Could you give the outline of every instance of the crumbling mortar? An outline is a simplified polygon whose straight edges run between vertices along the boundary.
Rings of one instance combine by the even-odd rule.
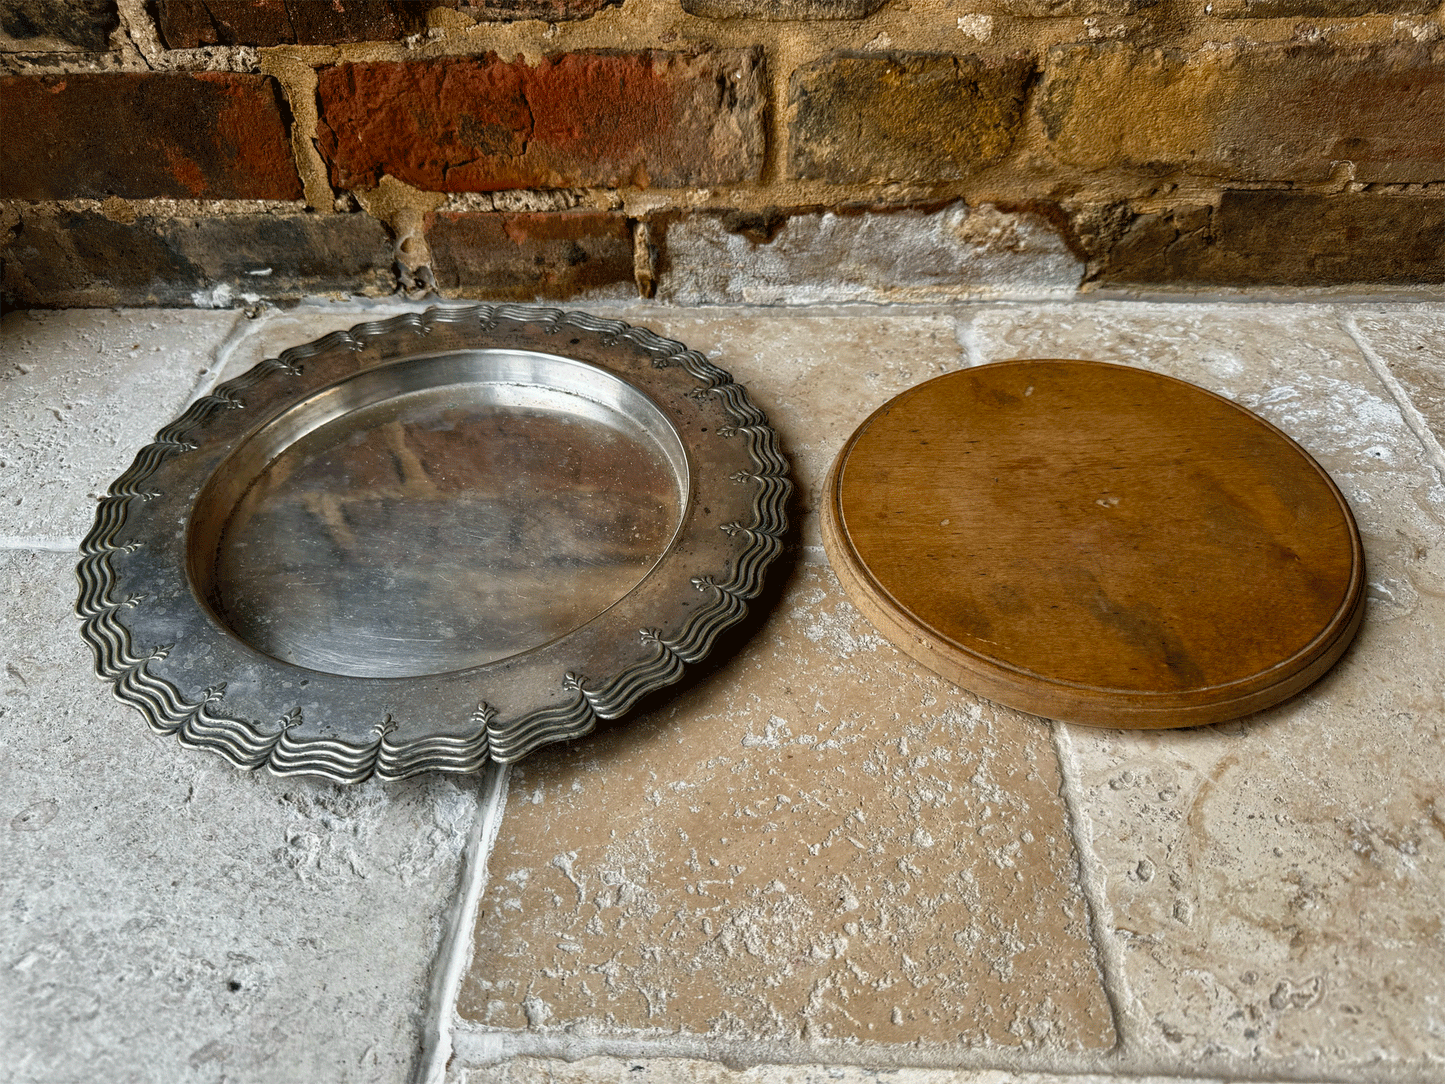
[[[326,165],[317,146],[314,133],[318,132],[320,119],[317,95],[318,79],[315,67],[309,60],[309,46],[304,54],[298,47],[283,46],[260,51],[259,71],[276,79],[281,88],[283,98],[291,114],[289,132],[295,166],[300,177],[308,204],[319,213],[334,213],[336,196],[331,187]]]
[[[119,24],[111,36],[112,47],[119,51],[122,57],[130,62],[127,66],[130,70],[150,70],[156,68],[164,52],[152,21],[142,0],[118,0],[117,5]]]
[[[1032,98],[1050,45],[1093,40],[1119,26],[1135,45],[1166,41],[1172,51],[1191,52],[1210,41],[1230,51],[1248,42],[1298,40],[1298,18],[1247,20],[1202,16],[1187,0],[1165,0],[1139,16],[1028,19],[993,15],[982,39],[957,26],[957,6],[944,0],[916,0],[905,10],[889,5],[867,19],[796,23],[715,20],[687,15],[671,0],[636,0],[575,22],[477,23],[461,12],[437,10],[430,31],[399,42],[164,50],[143,0],[121,0],[122,20],[111,55],[0,54],[5,71],[194,70],[261,72],[277,78],[291,115],[290,134],[294,159],[306,196],[305,204],[237,201],[61,201],[55,207],[122,208],[115,213],[289,213],[309,207],[319,213],[347,212],[367,202],[360,194],[334,191],[314,137],[318,125],[317,68],[345,61],[402,60],[495,53],[536,63],[548,54],[593,49],[689,51],[760,46],[765,54],[764,155],[759,181],[701,189],[615,188],[441,194],[445,211],[623,210],[636,222],[659,222],[663,216],[706,211],[761,213],[777,207],[826,209],[912,207],[930,201],[1029,207],[1051,219],[1077,254],[1088,246],[1069,224],[1074,213],[1056,208],[1127,205],[1133,214],[1169,213],[1187,206],[1217,206],[1226,190],[1284,189],[1347,196],[1351,191],[1437,196],[1445,182],[1408,185],[1360,185],[1342,173],[1312,185],[1184,175],[1162,179],[1146,171],[1074,169],[1050,158],[1036,109],[1025,109],[1018,135],[1004,160],[964,180],[936,184],[872,185],[790,180],[785,176],[792,106],[787,99],[793,71],[831,52],[848,51],[872,55],[890,51],[998,55],[1026,52],[1040,62],[1025,93]],[[1387,28],[1396,40],[1419,40],[1420,25],[1438,38],[1439,21],[1377,16],[1314,20],[1311,25],[1330,40],[1376,42]],[[164,212],[165,202],[185,210]]]
[[[10,199],[0,200],[0,207],[33,214],[53,215],[61,211],[100,213],[115,221],[132,222],[138,217],[164,218],[264,214],[295,214],[307,210],[305,201],[228,199],[212,200],[186,200],[167,198],[143,199],[127,199],[111,196],[104,199],[84,198],[39,201]]]

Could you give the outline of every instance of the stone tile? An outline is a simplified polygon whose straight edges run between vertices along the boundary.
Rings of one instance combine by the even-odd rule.
[[[693,215],[671,224],[665,233],[658,299],[681,305],[729,303],[796,306],[852,302],[931,302],[960,297],[1063,297],[1073,294],[1084,277],[1084,261],[1072,252],[1057,227],[1041,215],[1027,211],[1004,211],[987,204],[970,209],[960,202],[938,210],[907,208],[868,211],[783,213],[760,228],[731,216]]]
[[[678,1084],[877,1084],[881,1080],[893,1084],[1117,1084],[1119,1077],[1102,1073],[1056,1075],[1052,1073],[989,1069],[974,1070],[907,1068],[880,1070],[873,1068],[816,1064],[762,1064],[738,1069],[715,1061],[659,1056],[628,1058],[597,1056],[570,1061],[554,1058],[521,1056],[504,1063],[473,1069],[455,1078],[457,1084],[655,1084],[658,1080]],[[1130,1075],[1129,1084],[1221,1084],[1217,1079]]]
[[[912,385],[959,367],[963,359],[949,317],[924,315],[799,315],[743,309],[722,313],[671,309],[623,313],[622,318],[650,327],[704,353],[746,387],[753,402],[766,412],[791,463],[798,494],[793,507],[800,515],[799,529],[804,546],[822,546],[815,513],[826,476],[838,451],[857,426],[877,407]]]
[[[1348,325],[1401,386],[1438,443],[1445,443],[1445,305],[1422,305],[1409,307],[1365,308],[1352,312],[1346,317]]]
[[[7,1082],[205,1080],[393,1082],[404,1079],[416,1060],[432,963],[458,876],[459,856],[477,808],[476,780],[443,778],[349,788],[237,772],[216,758],[149,734],[139,714],[114,703],[93,671],[71,610],[74,555],[0,552],[0,585],[9,603],[0,618],[0,865],[0,1041]]]
[[[948,685],[881,640],[850,604],[824,565],[799,566],[762,628],[735,657],[655,710],[569,747],[543,750],[515,767],[476,928],[474,957],[457,1005],[463,1023],[547,1037],[691,1034],[731,1043],[829,1041],[955,1050],[962,1046],[1080,1052],[1113,1047],[1115,1034],[1091,944],[1049,731],[1040,721],[986,703]]]
[[[1329,469],[1353,504],[1365,539],[1370,590],[1365,622],[1354,646],[1324,680],[1282,705],[1243,721],[1198,730],[1152,733],[1061,727],[1067,779],[1077,798],[1088,868],[1102,899],[1103,948],[1116,971],[1126,1047],[1152,1064],[1179,1070],[1433,1076],[1445,1066],[1445,946],[1439,924],[1445,909],[1445,763],[1438,754],[1445,727],[1445,489],[1426,463],[1424,449],[1329,307],[1092,305],[984,312],[964,334],[977,361],[1017,356],[1081,356],[1139,364],[1182,376],[1239,399],[1291,433]]]
[[[159,429],[182,410],[215,363],[214,352],[238,319],[237,313],[148,310],[13,311],[2,319],[3,359],[0,363],[0,467],[4,480],[4,498],[0,502],[0,541],[54,548],[75,547],[93,521],[95,501]]]

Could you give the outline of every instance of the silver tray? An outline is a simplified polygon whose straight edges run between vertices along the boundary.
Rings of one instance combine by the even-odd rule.
[[[102,498],[79,565],[78,611],[100,675],[159,732],[220,754],[239,768],[319,775],[340,782],[475,770],[489,760],[511,762],[544,744],[578,737],[676,680],[743,616],[780,544],[790,484],[774,431],[728,374],[685,346],[619,321],[524,306],[445,306],[355,327],[285,351],[201,398],[160,432]]]

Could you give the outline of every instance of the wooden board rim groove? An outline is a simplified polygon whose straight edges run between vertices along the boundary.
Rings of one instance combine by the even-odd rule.
[[[820,518],[825,552],[848,596],[895,646],[942,676],[971,691],[1017,709],[1050,718],[1096,726],[1153,729],[1205,725],[1236,718],[1279,703],[1317,681],[1345,653],[1362,623],[1365,602],[1363,545],[1350,506],[1330,475],[1299,443],[1270,422],[1226,397],[1178,378],[1138,367],[1106,362],[1051,358],[1008,360],[951,371],[909,388],[874,410],[850,436],[836,456],[825,482]],[[1047,362],[1140,372],[1212,399],[1280,438],[1323,481],[1347,526],[1350,545],[1350,568],[1347,587],[1338,607],[1313,638],[1287,658],[1236,680],[1182,690],[1134,690],[1087,684],[1041,674],[977,652],[920,620],[876,579],[858,553],[846,529],[841,490],[842,474],[858,441],[877,420],[930,385],[983,369]]]

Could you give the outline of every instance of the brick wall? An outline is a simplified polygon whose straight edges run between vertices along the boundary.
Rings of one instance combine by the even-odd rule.
[[[1402,288],[1445,281],[1445,32],[1437,0],[258,0],[0,0],[0,234],[7,305],[230,304],[320,292],[534,298],[656,296],[690,302],[840,300],[1307,285]]]

